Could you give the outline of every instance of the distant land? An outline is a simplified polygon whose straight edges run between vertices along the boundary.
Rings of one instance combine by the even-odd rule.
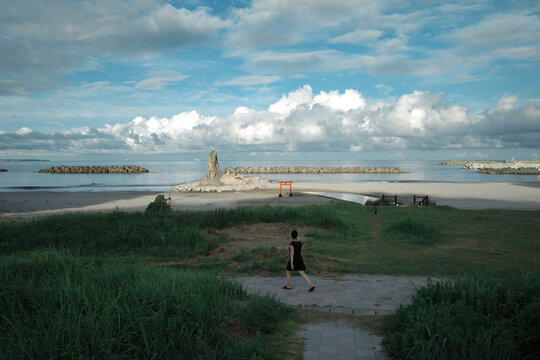
[[[47,162],[51,160],[34,159],[0,159],[0,162],[14,162],[31,161],[36,161]]]

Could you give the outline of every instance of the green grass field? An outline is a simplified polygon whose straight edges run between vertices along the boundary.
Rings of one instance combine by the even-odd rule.
[[[144,213],[122,213],[65,214],[22,222],[0,223],[0,343],[7,344],[2,354],[10,358],[85,358],[94,355],[100,358],[186,358],[188,349],[196,349],[199,358],[285,358],[296,318],[289,308],[268,297],[249,296],[237,285],[217,277],[217,273],[282,274],[284,253],[263,244],[240,250],[228,259],[213,251],[217,244],[234,245],[236,238],[219,235],[223,229],[247,229],[261,223],[299,227],[306,228],[304,256],[313,273],[336,275],[349,273],[414,274],[441,277],[462,276],[462,290],[447,285],[432,285],[431,290],[420,290],[414,303],[390,320],[387,328],[388,348],[395,355],[407,348],[411,358],[458,358],[464,354],[451,351],[463,348],[449,340],[460,323],[436,324],[437,320],[458,312],[478,312],[477,305],[487,301],[492,287],[510,283],[502,274],[518,279],[514,290],[496,292],[489,311],[475,323],[485,327],[476,329],[468,322],[460,322],[473,334],[496,334],[511,326],[524,327],[523,316],[537,317],[539,292],[540,230],[540,211],[484,210],[461,210],[445,207],[409,208],[367,207],[349,203],[334,202],[321,206],[240,208],[231,210],[174,212],[160,205]],[[501,343],[513,350],[507,354],[534,354],[537,348],[510,341],[508,337],[486,337],[481,354],[493,354]],[[435,309],[423,299],[434,299],[430,291],[443,295]],[[540,329],[531,325],[527,331],[534,341],[539,339]],[[403,340],[394,338],[405,326],[411,330]],[[157,266],[172,260],[174,267]],[[530,295],[515,300],[523,291]],[[512,317],[505,309],[514,308]]]

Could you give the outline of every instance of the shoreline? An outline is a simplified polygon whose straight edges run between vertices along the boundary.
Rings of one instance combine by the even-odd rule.
[[[191,192],[114,191],[92,192],[64,192],[42,191],[0,192],[0,219],[21,218],[49,215],[68,212],[104,212],[117,210],[126,211],[144,211],[147,205],[154,200],[157,195],[161,194],[171,198],[175,210],[204,210],[222,208],[233,208],[243,206],[276,205],[295,206],[310,204],[321,204],[333,200],[324,196],[300,193],[304,191],[354,194],[378,197],[382,194],[387,195],[428,195],[438,206],[446,205],[462,209],[507,209],[540,210],[540,182],[492,183],[404,182],[309,183],[294,182],[292,191],[295,196],[278,198],[279,184],[272,183],[268,189],[234,192],[209,193]]]

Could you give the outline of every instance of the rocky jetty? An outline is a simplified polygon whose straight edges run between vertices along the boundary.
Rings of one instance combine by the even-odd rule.
[[[0,168],[0,172],[8,172],[8,170],[3,168]]]
[[[540,168],[514,168],[504,167],[502,168],[488,168],[478,169],[477,172],[482,174],[497,175],[507,174],[518,175],[540,175]]]
[[[209,155],[208,160],[208,169],[206,174],[201,181],[192,182],[179,185],[170,190],[174,192],[213,192],[236,191],[245,191],[257,189],[266,189],[270,184],[269,180],[259,177],[249,177],[241,175],[229,168],[225,171],[221,173],[218,161],[217,153],[214,149]]]
[[[466,163],[463,167],[466,169],[475,170],[477,172],[483,174],[493,174],[491,175],[502,174],[527,175],[540,175],[540,160],[528,160],[524,161],[520,160],[506,160],[502,162],[485,163],[475,162]]]
[[[449,161],[445,161],[438,164],[438,165],[445,166],[463,166],[469,163],[488,164],[492,164],[496,163],[495,161],[491,160],[481,160],[477,161],[473,160],[451,160]]]
[[[502,160],[502,163],[508,163],[513,164],[517,163],[526,164],[536,164],[540,163],[540,160]]]
[[[243,167],[226,168],[224,172],[228,172],[240,174],[352,174],[350,173],[359,174],[367,173],[372,174],[406,173],[408,172],[397,167],[385,167],[381,166],[369,167],[342,167],[320,166],[241,166]]]
[[[38,170],[41,173],[66,174],[128,174],[147,173],[150,171],[148,169],[137,166],[132,165],[116,166],[67,166],[64,165],[60,166],[54,166],[50,168]]]
[[[540,175],[540,160],[503,160],[502,162],[498,162],[491,160],[474,161],[456,160],[452,160],[439,163],[438,165],[459,166],[463,166],[464,169],[474,170],[478,173],[485,174],[490,174],[494,175],[499,174],[528,175]]]

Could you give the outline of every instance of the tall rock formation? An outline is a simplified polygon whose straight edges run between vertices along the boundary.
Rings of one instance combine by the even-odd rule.
[[[219,185],[221,178],[221,173],[218,161],[217,152],[218,151],[214,150],[208,155],[208,169],[206,174],[199,184],[204,186],[211,185]]]
[[[218,162],[217,153],[214,149],[209,155],[208,160],[208,168],[207,173],[199,183],[199,181],[182,184],[174,187],[171,191],[176,192],[211,192],[234,191],[247,191],[257,189],[265,189],[269,188],[271,184],[268,180],[258,177],[249,177],[238,174],[231,169],[229,169],[222,174]]]

